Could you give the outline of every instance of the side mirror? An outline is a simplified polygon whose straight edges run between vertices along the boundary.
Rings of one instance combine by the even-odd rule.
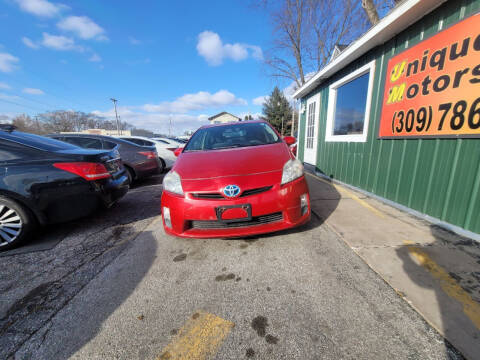
[[[296,140],[296,138],[291,136],[284,136],[283,140],[285,141],[288,146],[295,144]]]
[[[178,157],[181,153],[183,151],[183,147],[179,147],[181,148],[176,148],[173,152],[176,157]]]

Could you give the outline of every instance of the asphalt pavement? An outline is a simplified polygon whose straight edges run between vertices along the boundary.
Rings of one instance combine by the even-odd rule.
[[[203,240],[173,238],[164,233],[159,215],[162,175],[137,184],[113,209],[99,211],[84,219],[44,229],[21,249],[1,254],[0,260],[0,359],[7,359],[362,359],[462,359],[461,355],[349,248],[339,235],[324,222],[336,210],[335,195],[328,199],[328,209],[305,226],[291,231],[251,238]]]
[[[294,230],[256,238],[203,240],[173,238],[164,233],[158,213],[160,186],[154,180],[134,189],[115,208],[72,225],[72,232],[51,250],[0,258],[2,302],[0,316],[0,358],[33,359],[285,359],[461,359],[460,355],[431,327],[386,283],[375,273],[321,220],[314,216],[309,224]]]

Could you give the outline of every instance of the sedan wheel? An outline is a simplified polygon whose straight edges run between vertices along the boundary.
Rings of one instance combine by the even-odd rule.
[[[3,197],[0,197],[0,250],[4,250],[9,249],[17,245],[24,239],[33,226],[33,222],[30,215],[25,209],[15,202]]]

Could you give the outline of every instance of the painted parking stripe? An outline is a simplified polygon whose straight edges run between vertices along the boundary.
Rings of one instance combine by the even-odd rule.
[[[155,360],[204,360],[212,358],[217,352],[221,344],[234,326],[233,322],[221,318],[213,314],[202,311],[198,311],[188,319],[184,325],[179,331],[176,337],[164,348],[162,353]]]
[[[342,194],[350,198],[369,210],[379,217],[384,218],[385,218],[385,215],[380,211],[369,204],[365,201],[361,199],[352,192],[341,186],[332,182],[329,182],[322,178],[313,174],[306,172],[304,173],[319,180],[329,185],[333,186]]]
[[[407,247],[410,253],[418,262],[422,266],[435,278],[438,279],[443,290],[447,295],[461,303],[463,307],[463,311],[476,327],[478,329],[480,329],[480,304],[473,299],[449,274],[423,251],[420,247],[412,245],[412,241],[404,241],[404,243]]]

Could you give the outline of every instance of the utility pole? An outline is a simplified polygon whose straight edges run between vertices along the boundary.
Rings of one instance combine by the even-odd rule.
[[[36,115],[35,118],[37,129],[39,132],[40,134],[40,127],[38,119],[38,115]]]
[[[295,118],[296,102],[297,101],[293,100],[292,109],[292,119],[291,132],[291,136],[294,136],[295,130]]]
[[[119,118],[118,120],[117,108],[116,104],[118,100],[114,98],[109,99],[114,103],[115,113],[116,117],[117,131],[117,135],[121,135],[120,133]]]

